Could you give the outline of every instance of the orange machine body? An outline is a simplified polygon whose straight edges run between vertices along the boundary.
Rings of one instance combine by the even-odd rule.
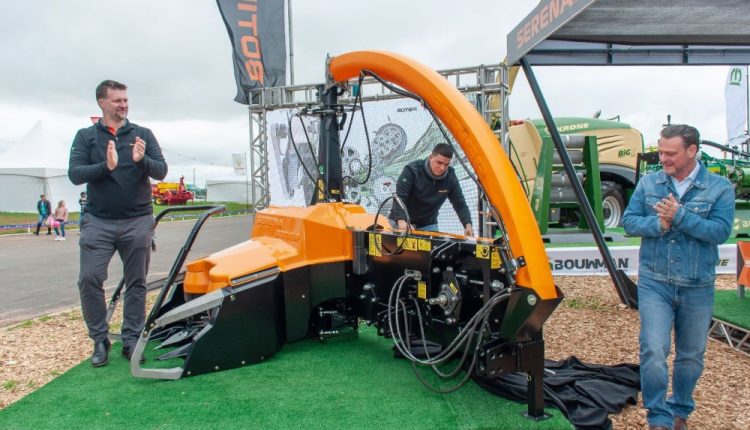
[[[308,207],[271,207],[256,214],[252,235],[253,239],[241,243],[213,254],[206,258],[188,264],[184,284],[185,293],[202,294],[231,285],[244,276],[277,266],[283,272],[304,266],[352,260],[352,229],[363,230],[373,224],[375,216],[367,213],[361,206],[343,203],[323,203]],[[378,219],[386,222],[384,217]]]
[[[541,236],[528,201],[509,160],[492,131],[481,116],[462,94],[440,75],[422,64],[399,55],[385,52],[362,51],[349,53],[333,58],[330,64],[330,71],[335,82],[344,82],[358,76],[362,70],[368,70],[422,97],[453,135],[467,156],[490,202],[498,210],[506,228],[511,252],[516,259],[522,257],[525,264],[518,268],[516,279],[518,285],[532,289],[543,299],[558,298]],[[304,266],[348,260],[352,258],[352,230],[362,230],[373,223],[374,215],[366,214],[361,206],[339,203],[324,203],[305,208],[295,207],[273,207],[257,212],[252,239],[188,265],[184,286],[185,292],[199,294],[232,285],[233,280],[272,267],[284,271]]]

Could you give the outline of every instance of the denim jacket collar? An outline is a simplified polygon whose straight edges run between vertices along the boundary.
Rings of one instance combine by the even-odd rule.
[[[692,184],[696,188],[704,189],[707,187],[708,177],[709,173],[706,167],[698,160],[699,170],[697,175],[695,179]],[[670,181],[670,178],[663,170],[658,172],[656,180],[656,183],[662,184]]]

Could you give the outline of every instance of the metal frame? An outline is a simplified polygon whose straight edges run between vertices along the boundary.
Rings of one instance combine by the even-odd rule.
[[[252,102],[248,105],[250,132],[250,145],[251,199],[253,206],[253,212],[267,207],[270,202],[268,171],[269,167],[268,159],[267,112],[279,109],[288,109],[299,108],[319,104],[318,88],[321,84],[310,84],[275,87],[252,91],[248,99]],[[495,64],[449,69],[437,72],[454,84],[463,94],[477,93],[477,108],[489,125],[498,114],[501,120],[501,126],[498,137],[504,148],[507,147],[508,121],[504,112],[507,112],[508,68],[503,64]],[[361,82],[362,102],[403,98],[401,95],[394,93],[373,78],[366,78]],[[339,99],[340,104],[353,104],[355,97],[350,88]],[[501,108],[490,108],[492,97],[499,97]]]
[[[714,318],[709,333],[710,338],[716,340],[728,343],[731,348],[744,353],[750,355],[750,329],[742,327]]]

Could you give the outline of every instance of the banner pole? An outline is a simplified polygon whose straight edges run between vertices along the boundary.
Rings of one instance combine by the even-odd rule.
[[[287,0],[287,7],[288,17],[287,19],[288,23],[289,45],[289,57],[290,79],[290,85],[294,85],[295,80],[294,77],[294,56],[293,43],[292,20],[292,0]]]
[[[245,161],[246,181],[246,210],[249,210],[249,179],[248,170],[249,170],[248,166],[247,153],[245,153]],[[252,156],[252,152],[250,155]]]

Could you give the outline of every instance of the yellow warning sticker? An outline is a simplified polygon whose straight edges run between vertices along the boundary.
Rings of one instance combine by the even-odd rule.
[[[427,239],[418,239],[418,250],[421,251],[431,251],[431,241]]]
[[[419,281],[418,284],[418,289],[417,293],[419,299],[427,299],[426,282],[424,281]]]
[[[483,244],[477,243],[476,248],[476,257],[482,259],[489,259],[490,257],[490,246],[486,244]]]
[[[499,269],[501,265],[501,262],[499,253],[497,249],[493,249],[491,252],[491,269]]]
[[[409,238],[398,237],[397,240],[397,246],[401,246],[403,242],[403,247],[401,247],[405,250],[413,251],[417,251],[418,250],[417,245],[417,240],[418,239],[409,237]]]
[[[454,284],[455,283],[450,282],[449,285],[449,287],[453,293],[453,294],[457,294],[458,293],[458,289],[457,288]]]
[[[382,238],[380,234],[369,233],[369,255],[379,257],[381,256],[382,242]]]

